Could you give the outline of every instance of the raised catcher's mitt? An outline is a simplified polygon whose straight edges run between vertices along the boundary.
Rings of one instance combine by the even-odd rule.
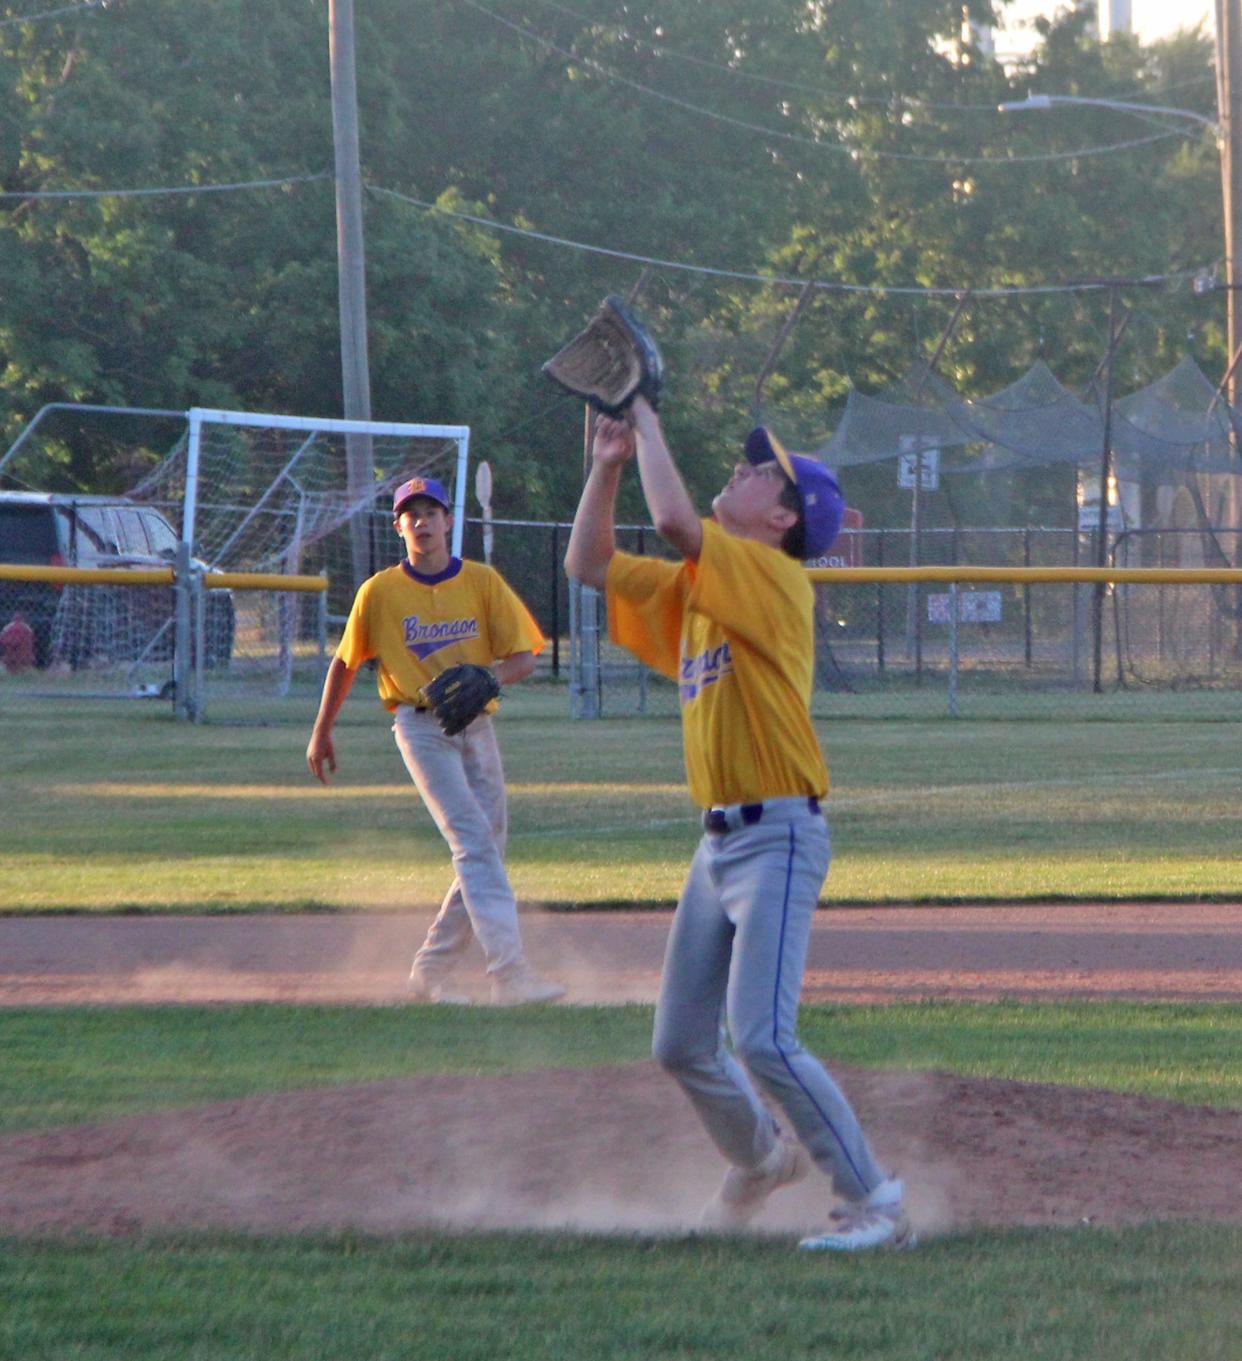
[[[463,664],[448,668],[436,676],[421,689],[420,698],[431,709],[445,734],[452,737],[464,730],[500,693],[499,683],[490,669],[476,664]]]
[[[612,416],[619,416],[639,393],[654,407],[658,407],[663,386],[664,365],[656,343],[625,301],[610,294],[585,328],[541,367],[543,372],[566,390],[585,399],[591,406]]]

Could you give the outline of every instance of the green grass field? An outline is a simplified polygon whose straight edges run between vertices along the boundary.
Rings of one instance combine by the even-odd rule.
[[[645,1058],[650,1050],[651,1009],[645,1006],[536,1008],[500,1013],[484,1008],[249,1007],[141,1007],[0,1009],[0,1036],[6,1061],[0,1069],[0,1132],[86,1122],[262,1093],[432,1073],[528,1071],[542,1067],[608,1065]],[[807,1047],[842,1062],[872,1068],[927,1070],[1114,1089],[1194,1103],[1242,1108],[1242,1005],[994,1004],[919,1003],[881,1007],[815,1006],[803,1008],[800,1030]]]
[[[1232,1360],[1242,1322],[1242,1229],[1174,1223],[1134,1228],[971,1232],[939,1237],[912,1253],[842,1260],[792,1253],[787,1242],[519,1234],[255,1237],[190,1233],[121,1240],[0,1240],[0,1359],[16,1361],[292,1358],[517,1358],[756,1358],[817,1357],[1131,1361],[1134,1356]],[[548,1062],[605,1063],[634,1059],[647,1049],[648,1008],[534,1009],[518,1014],[454,1009],[247,1009],[61,1009],[0,1012],[0,1108],[7,1129],[107,1117],[264,1091],[424,1072],[509,1070]],[[810,1044],[850,1062],[879,1066],[926,1067],[1101,1086],[1242,1107],[1242,1007],[996,1005],[807,1009],[802,1030]]]
[[[1236,1361],[1242,1302],[1237,1286],[1242,1240],[1238,1229],[1181,1226],[1118,1232],[1094,1230],[965,1234],[927,1251],[833,1262],[768,1243],[709,1244],[692,1239],[644,1243],[550,1235],[300,1240],[181,1238],[122,1244],[0,1245],[0,1300],[20,1295],[24,1307],[0,1315],[0,1357],[9,1361],[405,1361],[710,1361],[803,1358],[868,1361]]]
[[[124,704],[6,701],[0,719],[6,738],[5,798],[0,806],[0,911],[213,911],[391,910],[437,903],[447,882],[447,853],[400,764],[383,711],[365,694],[350,702],[338,728],[339,777],[328,791],[311,781],[302,759],[313,703],[302,726],[240,727],[176,725],[159,709]],[[1242,889],[1242,723],[877,722],[818,720],[833,779],[834,864],[824,893],[828,902],[1232,897]],[[535,685],[507,702],[500,730],[510,790],[512,878],[523,902],[554,904],[669,904],[675,899],[697,832],[684,788],[679,728],[670,717],[574,723],[564,716],[565,690]]]
[[[252,1237],[193,1233],[148,1239],[0,1240],[0,1361],[282,1361],[286,1358],[573,1359],[859,1358],[1030,1361],[1234,1361],[1242,1331],[1242,1228],[1175,1223],[1128,1228],[952,1233],[908,1254],[841,1260],[791,1253],[788,1243],[520,1234]],[[365,696],[351,702],[337,735],[341,772],[331,792],[316,787],[303,768],[306,722],[269,727],[179,726],[146,706],[4,700],[5,780],[0,809],[0,911],[15,912],[392,910],[435,902],[447,878],[447,856],[400,766],[381,710]],[[832,901],[1238,896],[1242,839],[1242,724],[875,721],[819,719],[834,778]],[[278,1090],[433,1072],[477,1073],[630,1061],[647,1053],[651,1012],[641,1007],[489,1010],[253,1007],[0,1010],[0,1133],[90,1121]],[[500,734],[511,785],[511,866],[522,898],[551,904],[666,903],[674,898],[696,834],[683,791],[679,731],[668,718],[570,724],[562,692],[540,687],[507,704]],[[801,1029],[809,1046],[848,1063],[1098,1086],[1232,1108],[1242,1107],[1242,1006],[942,1004],[807,1008]]]

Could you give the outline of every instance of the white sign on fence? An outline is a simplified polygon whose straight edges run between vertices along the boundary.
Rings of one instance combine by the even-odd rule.
[[[937,490],[939,486],[939,465],[940,449],[933,448],[921,450],[921,488],[924,492]],[[900,488],[913,489],[915,484],[916,469],[920,459],[920,451],[899,453],[898,464],[898,483]]]
[[[1099,501],[1095,500],[1081,504],[1078,509],[1078,527],[1080,531],[1096,531],[1099,527]],[[1120,533],[1124,528],[1124,520],[1121,507],[1115,504],[1109,504],[1107,514],[1107,526],[1110,531]]]
[[[969,591],[957,593],[958,606],[957,613],[959,622],[980,623],[1000,623],[1002,616],[1002,593],[998,591]],[[952,593],[931,594],[927,597],[928,619],[930,623],[947,624],[950,620]]]

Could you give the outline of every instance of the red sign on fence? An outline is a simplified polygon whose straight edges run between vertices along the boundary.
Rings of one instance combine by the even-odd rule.
[[[843,514],[842,527],[837,539],[828,553],[807,561],[805,565],[809,567],[861,567],[863,563],[863,516],[861,511],[853,508],[846,508]]]

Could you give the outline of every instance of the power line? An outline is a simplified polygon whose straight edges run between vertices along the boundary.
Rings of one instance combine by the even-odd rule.
[[[961,155],[937,156],[881,151],[870,148],[852,147],[847,144],[823,142],[791,132],[755,124],[696,105],[630,79],[590,58],[576,54],[491,10],[474,0],[459,1],[527,39],[577,64],[591,69],[607,79],[699,116],[749,131],[827,152],[845,155],[855,160],[885,160],[943,165],[955,167],[985,164],[1003,166],[1073,160],[1136,148],[1173,137],[1189,137],[1195,134],[1183,128],[1174,128],[1141,139],[1062,152],[998,157]]]
[[[23,16],[13,16],[0,20],[0,28],[35,22],[85,10],[101,9],[106,7],[107,0],[82,0],[82,3],[68,5],[56,9]]]
[[[966,287],[927,287],[849,284],[825,280],[809,280],[803,277],[732,270],[652,257],[591,244],[498,222],[492,219],[445,208],[380,186],[367,185],[369,191],[430,213],[435,213],[500,232],[597,255],[656,268],[748,282],[804,288],[809,284],[819,291],[885,296],[960,297]],[[1090,292],[1125,286],[1150,287],[1188,281],[1202,270],[1189,270],[1172,274],[1145,276],[1129,280],[1091,279],[1055,285],[1008,286],[970,289],[973,297],[1003,297]]]
[[[856,92],[833,90],[756,73],[697,56],[668,46],[662,42],[638,35],[622,26],[593,18],[554,0],[537,0],[543,5],[584,24],[598,23],[613,34],[647,46],[654,55],[671,58],[738,78],[780,89],[810,94],[820,98],[838,99],[854,105],[902,106],[940,111],[983,112],[993,115],[997,112],[997,101],[980,104],[964,102],[935,101],[896,92],[890,95],[863,95]],[[1150,89],[1119,93],[1116,98],[1146,97],[1195,85],[1201,85],[1213,80],[1209,74]]]
[[[871,104],[891,107],[895,103],[926,108],[996,112],[996,104],[938,103],[895,93],[891,96],[861,95],[854,92],[832,90],[768,76],[696,56],[634,33],[623,26],[594,20],[589,16],[551,0],[538,0],[545,6],[585,24],[597,22],[617,36],[646,45],[654,55],[666,57],[723,73],[733,77],[776,88],[810,94],[823,98],[837,99],[854,104]]]
[[[333,179],[332,172],[324,172],[250,181],[182,186],[165,186],[92,190],[76,190],[0,191],[0,200],[39,200],[150,197],[241,191],[260,188],[277,187]]]

